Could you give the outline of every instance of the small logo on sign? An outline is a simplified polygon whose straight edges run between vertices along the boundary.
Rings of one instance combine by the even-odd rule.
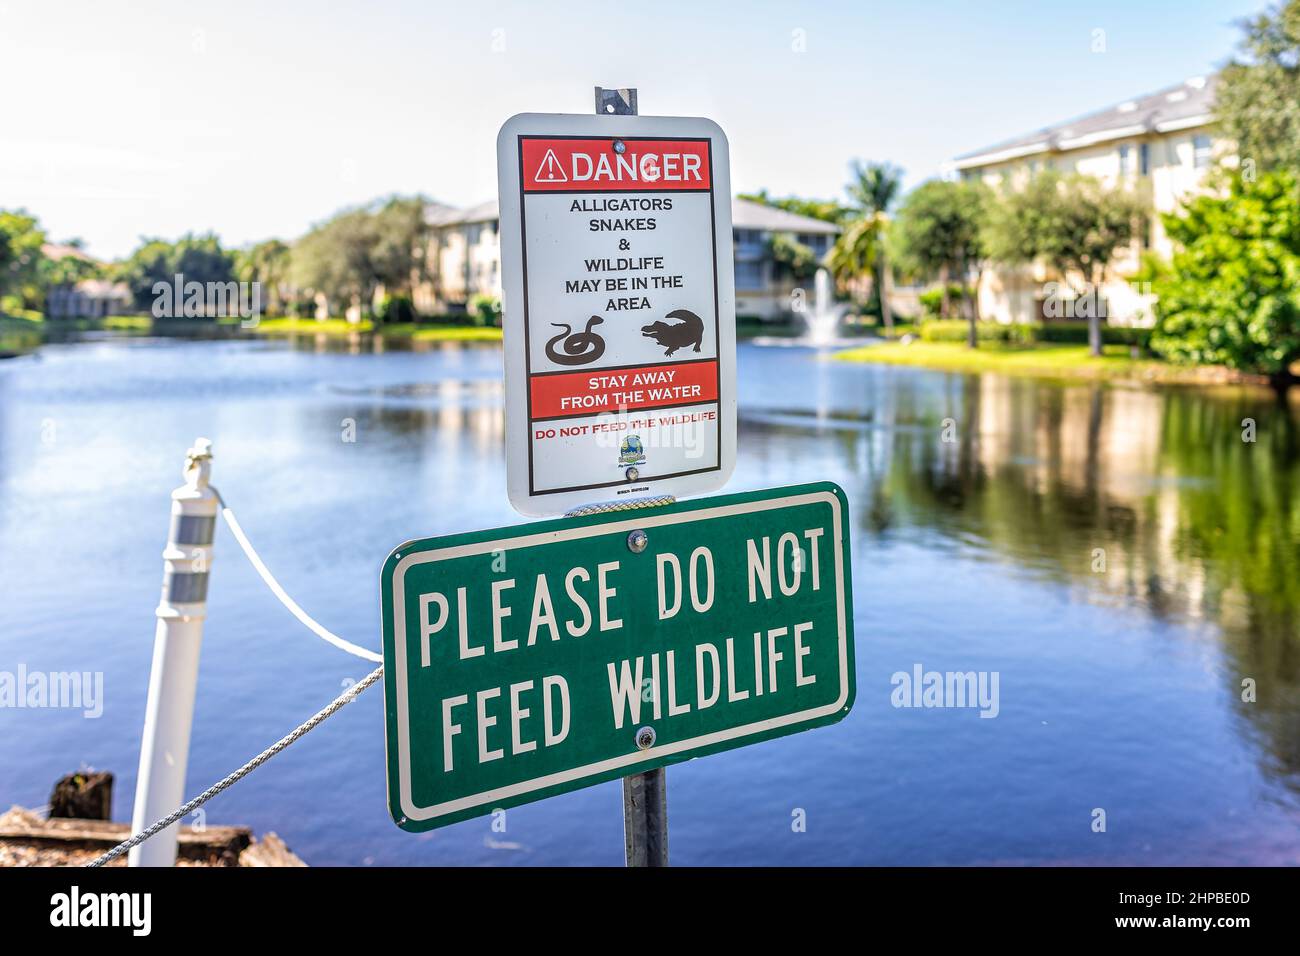
[[[568,178],[554,153],[553,149],[548,149],[542,161],[534,178],[537,183],[557,183],[568,182]]]
[[[637,435],[629,435],[624,438],[620,444],[619,465],[622,466],[642,464],[647,460],[641,440]]]

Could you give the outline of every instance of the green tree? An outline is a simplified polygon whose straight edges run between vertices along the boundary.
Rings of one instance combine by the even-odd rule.
[[[851,165],[852,179],[845,189],[849,199],[849,209],[841,219],[843,230],[830,257],[831,268],[839,281],[851,281],[869,274],[872,278],[872,299],[877,302],[886,334],[892,334],[893,324],[886,286],[888,267],[884,240],[888,227],[888,212],[901,188],[903,170],[891,164],[874,162],[864,163],[855,160]]]
[[[366,209],[352,209],[314,227],[296,243],[293,249],[291,271],[296,285],[309,294],[324,295],[331,312],[343,311],[355,304],[366,310],[370,308],[381,280],[375,270],[371,252],[377,242],[373,215]]]
[[[930,180],[911,192],[905,200],[894,223],[893,238],[902,265],[910,271],[939,279],[941,291],[941,315],[946,319],[949,314],[949,282],[955,276],[964,281],[972,267],[980,269],[985,257],[983,232],[989,201],[989,191],[980,183]],[[968,312],[969,325],[968,344],[972,349],[978,345],[977,326],[979,316],[976,300],[972,300]]]
[[[374,270],[390,295],[410,296],[414,285],[428,275],[428,247],[430,231],[424,216],[430,202],[425,196],[410,197],[393,197],[385,201],[374,212],[375,247],[370,251]]]
[[[1168,274],[1155,280],[1157,327],[1150,342],[1154,350],[1175,362],[1219,364],[1267,376],[1280,393],[1295,381],[1289,367],[1300,358],[1300,188],[1294,173],[1279,171],[1262,174],[1256,183],[1231,176],[1227,191],[1191,198],[1182,212],[1163,216],[1166,229],[1176,246]]]
[[[0,210],[0,313],[5,309],[4,301],[9,300],[12,308],[34,308],[40,304],[41,296],[40,277],[44,260],[42,249],[46,239],[37,219],[20,209],[15,211]]]
[[[1013,265],[1024,264],[1040,259],[1049,264],[1079,297],[1093,296],[1098,306],[1089,310],[1089,350],[1094,357],[1102,355],[1100,291],[1117,254],[1132,243],[1146,217],[1149,203],[1134,190],[1108,187],[1095,178],[1078,175],[1064,177],[1049,171],[1034,176],[1022,189],[1009,191],[990,208],[984,240],[990,258]]]
[[[429,201],[418,197],[395,197],[364,207],[347,210],[316,226],[294,246],[292,260],[292,273],[296,284],[310,293],[322,293],[333,307],[344,309],[356,304],[369,313],[381,285],[388,297],[410,298],[412,287],[427,273],[429,230],[423,215]]]
[[[1289,0],[1239,24],[1245,33],[1239,48],[1242,59],[1235,59],[1221,71],[1215,95],[1217,116],[1223,132],[1237,144],[1238,155],[1243,163],[1253,163],[1260,171],[1278,168],[1300,171],[1300,0]]]
[[[258,284],[268,315],[281,315],[290,296],[290,283],[291,249],[287,244],[275,238],[258,243],[250,248],[236,252],[234,272],[239,281]]]
[[[47,254],[43,256],[40,271],[40,284],[47,293],[50,289],[62,286],[70,286],[84,280],[104,277],[106,269],[104,265],[88,256],[77,252],[65,252],[60,255]],[[80,251],[81,245],[79,239],[64,244]]]
[[[184,283],[196,282],[205,286],[209,283],[225,284],[234,280],[235,254],[223,249],[217,235],[210,233],[197,235],[190,232],[173,243],[160,239],[147,239],[124,261],[116,267],[116,277],[130,287],[136,306],[143,311],[151,309],[155,300],[154,285],[159,282],[173,284],[178,274]]]
[[[775,264],[777,271],[788,275],[796,281],[807,280],[815,274],[818,267],[818,258],[811,248],[797,240],[793,235],[786,233],[774,233],[769,241],[769,252]]]

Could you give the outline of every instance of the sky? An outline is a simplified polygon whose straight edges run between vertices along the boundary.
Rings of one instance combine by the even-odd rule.
[[[642,114],[709,116],[729,134],[734,189],[830,198],[841,196],[851,158],[890,161],[904,167],[909,188],[937,174],[953,156],[1212,71],[1230,56],[1239,37],[1236,21],[1265,7],[1265,0],[1109,0],[822,2],[563,2],[244,2],[0,0],[0,209],[27,208],[55,241],[81,237],[92,256],[124,257],[146,236],[173,239],[189,231],[214,231],[231,247],[275,237],[291,240],[340,209],[394,193],[419,194],[462,207],[496,196],[495,135],[504,120],[519,112],[592,113],[594,85],[638,87]]]

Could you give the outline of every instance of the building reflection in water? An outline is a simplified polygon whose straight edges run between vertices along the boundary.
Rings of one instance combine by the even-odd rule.
[[[812,408],[783,407],[779,399],[742,413],[742,444],[776,475],[783,460],[815,460],[829,440],[838,451],[836,465],[862,481],[848,492],[858,502],[861,531],[885,539],[907,538],[922,529],[993,561],[1012,560],[1028,571],[1065,584],[1077,598],[1190,625],[1180,631],[1190,641],[1205,635],[1221,644],[1223,686],[1246,733],[1261,742],[1265,772],[1300,793],[1300,395],[1280,406],[1270,393],[1236,390],[1150,389],[1058,384],[1018,378],[897,374],[896,370],[858,368],[854,378],[835,368],[825,371]],[[1244,419],[1255,421],[1256,441],[1243,441]],[[1255,701],[1242,701],[1246,679],[1254,681]]]

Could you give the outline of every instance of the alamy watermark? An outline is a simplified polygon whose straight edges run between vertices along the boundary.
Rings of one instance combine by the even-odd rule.
[[[915,663],[911,672],[897,671],[891,676],[891,704],[896,708],[978,708],[980,718],[996,718],[1000,711],[999,683],[1001,674],[996,671],[979,671],[953,672],[926,671],[921,663]]]
[[[103,672],[54,672],[28,671],[26,664],[19,664],[16,672],[0,671],[0,708],[27,709],[81,709],[86,719],[97,719],[103,714]]]
[[[68,891],[54,894],[50,899],[51,910],[49,918],[50,926],[58,928],[127,928],[137,937],[151,935],[151,892],[108,892],[82,891],[78,885],[72,885]]]
[[[176,273],[171,281],[159,280],[151,287],[154,298],[152,313],[155,318],[213,318],[239,316],[242,328],[255,328],[262,314],[261,282],[209,282],[186,281],[183,274]]]

